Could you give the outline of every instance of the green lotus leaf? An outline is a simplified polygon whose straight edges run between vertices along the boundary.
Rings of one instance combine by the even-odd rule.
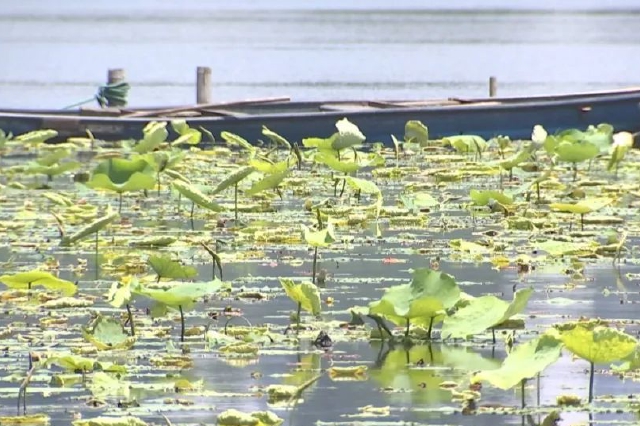
[[[52,365],[56,365],[68,371],[74,371],[78,370],[86,372],[91,372],[97,364],[95,360],[93,359],[75,355],[67,354],[56,354],[48,357],[44,360],[43,364],[48,367]]]
[[[475,135],[461,135],[457,136],[454,136],[442,139],[449,144],[459,153],[482,153],[487,149],[488,145],[486,141],[482,137]]]
[[[148,262],[151,267],[158,276],[159,277],[171,279],[187,279],[192,278],[198,275],[198,272],[196,268],[191,266],[185,266],[174,260],[168,255],[154,255],[149,257]]]
[[[421,121],[415,120],[409,120],[405,125],[404,141],[418,143],[421,146],[426,146],[429,141],[429,132],[427,127]]]
[[[460,290],[453,277],[447,274],[427,268],[418,268],[413,273],[413,279],[411,283],[393,286],[388,288],[382,298],[378,301],[372,302],[369,306],[371,313],[383,316],[399,325],[405,324],[408,319],[416,324],[414,320],[420,318],[433,318],[437,321],[443,319],[443,311],[454,306],[460,298]]]
[[[133,149],[134,152],[142,154],[152,151],[159,147],[163,143],[165,142],[168,136],[168,132],[166,128],[167,124],[166,122],[160,122],[152,121],[147,124],[143,130],[143,139],[139,141]]]
[[[139,157],[146,161],[153,168],[156,173],[165,171],[174,167],[182,161],[187,156],[187,151],[179,150],[181,151],[156,151],[147,153]]]
[[[148,424],[142,420],[136,417],[128,416],[124,416],[120,417],[96,417],[91,419],[81,420],[75,420],[72,422],[72,426],[147,426]]]
[[[308,244],[313,247],[326,247],[336,241],[333,225],[331,223],[324,229],[317,231],[311,231],[307,226],[303,225],[302,226],[304,238],[307,243]]]
[[[70,198],[58,193],[48,192],[42,194],[43,196],[51,201],[56,204],[62,206],[66,207],[70,207],[74,205],[74,203]]]
[[[35,160],[36,163],[42,166],[53,166],[60,162],[60,161],[68,157],[73,153],[67,149],[57,149],[40,157]]]
[[[581,241],[577,242],[554,240],[548,240],[546,241],[536,243],[537,248],[543,250],[552,256],[574,255],[577,256],[593,254],[600,245],[594,241]]]
[[[640,346],[637,346],[631,353],[621,360],[621,364],[613,365],[611,367],[614,372],[623,372],[632,371],[640,369]]]
[[[243,148],[251,153],[255,153],[256,148],[252,145],[245,139],[238,135],[225,131],[221,132],[221,136],[229,145],[233,146],[237,146]]]
[[[95,346],[99,350],[113,350],[130,349],[135,342],[135,338],[128,335],[124,330],[121,323],[115,319],[102,316],[98,316],[92,323],[89,328],[82,328],[82,334],[84,338]]]
[[[174,131],[179,134],[178,138],[172,142],[172,146],[176,146],[181,144],[196,145],[200,143],[202,138],[202,134],[198,129],[190,128],[185,119],[179,119],[177,120],[172,120],[171,125]]]
[[[291,149],[291,145],[287,139],[286,139],[280,135],[272,131],[265,126],[263,126],[262,130],[262,134],[268,138],[276,145],[281,145],[285,147],[287,149]]]
[[[4,275],[0,276],[0,282],[1,282],[11,288],[18,289],[27,289],[39,286],[46,288],[47,290],[59,292],[66,296],[71,296],[77,292],[77,286],[72,282],[60,279],[45,271],[30,271],[28,272],[22,272],[11,275]]]
[[[521,151],[499,162],[500,167],[506,170],[510,170],[518,166],[522,163],[531,160],[531,154],[527,151]]]
[[[381,190],[375,183],[368,180],[357,178],[348,175],[345,179],[347,184],[351,187],[366,194],[371,194],[381,196],[382,194]]]
[[[137,158],[132,160],[128,160],[120,158],[111,158],[102,162],[94,169],[91,180],[85,184],[92,189],[103,189],[121,193],[131,191],[136,191],[146,189],[152,189],[155,185],[155,178],[153,175],[153,169],[143,158]]]
[[[132,386],[131,382],[123,380],[115,375],[99,371],[92,374],[90,382],[86,386],[92,394],[94,398],[103,399],[109,397],[118,397],[127,400],[129,399],[130,393]]]
[[[255,169],[255,170],[265,174],[281,173],[285,171],[289,168],[289,162],[286,160],[276,163],[260,159],[253,159],[249,161],[249,165]]]
[[[460,309],[451,316],[445,318],[441,334],[443,338],[463,338],[481,333],[504,322],[513,316],[520,313],[524,310],[529,299],[533,292],[533,288],[527,288],[516,291],[513,301],[509,303],[494,296],[483,296],[472,299],[466,306]]]
[[[361,167],[358,163],[351,161],[339,160],[336,153],[329,151],[319,151],[314,157],[314,161],[324,164],[330,168],[336,171],[347,174],[356,172]]]
[[[613,199],[605,197],[600,197],[598,198],[588,198],[580,201],[574,204],[562,203],[553,203],[549,205],[550,209],[556,211],[578,214],[587,214],[601,209],[613,203]]]
[[[246,166],[238,169],[217,185],[211,192],[214,195],[220,193],[228,188],[237,184],[244,179],[253,173],[255,170],[252,166]]]
[[[600,152],[599,147],[589,142],[583,141],[572,142],[564,140],[561,140],[555,148],[555,153],[561,161],[576,163],[591,159],[597,156]]]
[[[95,220],[73,234],[69,236],[65,235],[61,240],[60,245],[63,246],[69,246],[81,240],[102,230],[108,225],[119,218],[121,216],[117,213],[109,213],[99,219]]]
[[[171,307],[176,307],[180,306],[186,310],[194,306],[196,300],[202,297],[214,294],[225,287],[225,283],[215,278],[212,282],[194,282],[178,283],[166,290],[146,288],[140,284],[132,289],[134,294],[142,295],[162,304]]]
[[[13,139],[13,141],[18,142],[24,145],[37,145],[41,144],[50,139],[58,136],[58,132],[55,130],[48,129],[39,130],[33,131],[16,136]]]
[[[131,288],[138,285],[137,279],[133,278],[124,282],[113,282],[107,294],[107,300],[109,304],[117,308],[129,303],[132,297]]]
[[[224,210],[224,208],[212,200],[199,190],[193,185],[184,182],[179,180],[175,180],[172,182],[172,186],[185,197],[200,207],[216,212],[220,212]]]
[[[302,142],[303,146],[307,148],[316,148],[320,151],[333,151],[333,145],[334,141],[338,138],[338,133],[334,133],[331,137],[327,138],[315,138],[317,137],[307,138],[303,139]]]
[[[416,214],[420,209],[435,207],[440,205],[440,202],[428,193],[424,192],[417,192],[410,194],[401,194],[399,197],[400,200],[407,209]]]
[[[255,195],[266,190],[274,189],[279,186],[290,173],[289,169],[285,170],[285,171],[264,176],[263,178],[252,185],[245,193],[246,195],[251,196]]]
[[[355,124],[351,123],[348,119],[344,118],[336,123],[336,127],[338,130],[337,136],[332,143],[332,149],[339,151],[346,148],[350,148],[360,146],[366,138]]]
[[[234,409],[229,409],[217,415],[217,426],[278,426],[283,423],[284,420],[278,417],[275,413],[268,411],[261,411],[249,413],[244,413]]]
[[[317,286],[310,282],[295,283],[293,280],[284,278],[278,278],[288,297],[295,302],[300,304],[303,309],[315,316],[320,314],[321,310],[321,303],[319,291]]]
[[[587,322],[573,322],[557,325],[555,327],[559,337],[569,351],[583,359],[595,364],[604,363],[609,363],[622,360],[633,352],[638,344],[637,340],[631,336],[615,329],[602,325],[597,321],[591,321]]]
[[[530,340],[515,347],[505,360],[499,369],[491,370],[484,370],[477,373],[472,377],[472,382],[477,383],[485,380],[494,386],[504,390],[509,389],[521,383],[522,379],[529,379],[534,377],[556,361],[560,357],[563,345],[561,341],[550,335],[545,334],[537,338]]]
[[[476,205],[480,206],[484,206],[488,205],[491,199],[492,199],[503,205],[508,205],[513,204],[513,200],[510,196],[498,191],[492,190],[485,190],[481,191],[473,189],[470,192],[470,198]]]

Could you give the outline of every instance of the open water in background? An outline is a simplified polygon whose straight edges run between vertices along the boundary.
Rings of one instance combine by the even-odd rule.
[[[500,96],[607,89],[640,84],[640,2],[631,0],[498,1],[446,0],[346,1],[244,0],[230,2],[217,0],[153,1],[22,0],[6,2],[0,10],[0,107],[60,108],[92,96],[105,81],[107,68],[125,68],[133,88],[129,96],[131,105],[186,104],[195,102],[195,68],[200,65],[213,67],[214,99],[221,101],[271,96],[289,96],[298,100],[359,98],[376,99],[419,99],[456,96],[486,96],[489,77],[498,76]]]

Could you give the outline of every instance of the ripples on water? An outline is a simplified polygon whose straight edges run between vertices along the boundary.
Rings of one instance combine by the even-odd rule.
[[[597,89],[635,85],[640,81],[632,70],[640,66],[640,12],[631,1],[608,2],[606,10],[596,2],[563,1],[563,10],[552,10],[553,2],[519,2],[517,9],[505,10],[500,1],[484,2],[482,9],[474,9],[472,0],[457,2],[457,9],[443,1],[430,2],[430,10],[417,1],[399,0],[392,4],[376,1],[363,4],[333,1],[323,2],[321,8],[292,1],[252,2],[187,1],[179,3],[159,1],[92,3],[69,1],[47,5],[31,0],[0,10],[0,41],[3,65],[0,75],[0,100],[3,107],[62,107],[92,95],[98,85],[104,82],[107,68],[124,67],[133,86],[130,98],[134,105],[193,103],[196,65],[212,66],[215,81],[214,98],[221,100],[285,95],[298,99],[384,98],[388,99],[486,95],[489,75],[498,75],[500,95],[515,95]]]

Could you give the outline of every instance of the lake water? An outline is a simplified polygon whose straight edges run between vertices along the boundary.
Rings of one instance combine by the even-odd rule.
[[[640,35],[640,9],[636,2],[619,0],[605,2],[569,0],[561,2],[525,0],[517,2],[483,1],[480,7],[473,0],[420,2],[416,0],[354,2],[350,1],[297,2],[292,0],[268,1],[97,1],[65,0],[56,3],[25,0],[0,9],[0,107],[63,107],[90,97],[105,80],[108,68],[124,68],[131,84],[130,101],[132,105],[187,104],[195,101],[195,67],[208,66],[213,68],[214,98],[221,101],[272,96],[288,96],[298,100],[363,98],[410,99],[457,96],[486,96],[489,76],[498,76],[500,96],[591,90],[640,85]]]

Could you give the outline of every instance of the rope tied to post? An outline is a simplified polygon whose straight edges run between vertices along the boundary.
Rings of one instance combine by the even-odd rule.
[[[62,109],[69,109],[81,106],[93,101],[97,101],[101,108],[112,107],[125,107],[127,104],[127,99],[130,86],[126,81],[122,81],[104,85],[98,87],[98,92],[92,97],[83,101],[70,105]]]

